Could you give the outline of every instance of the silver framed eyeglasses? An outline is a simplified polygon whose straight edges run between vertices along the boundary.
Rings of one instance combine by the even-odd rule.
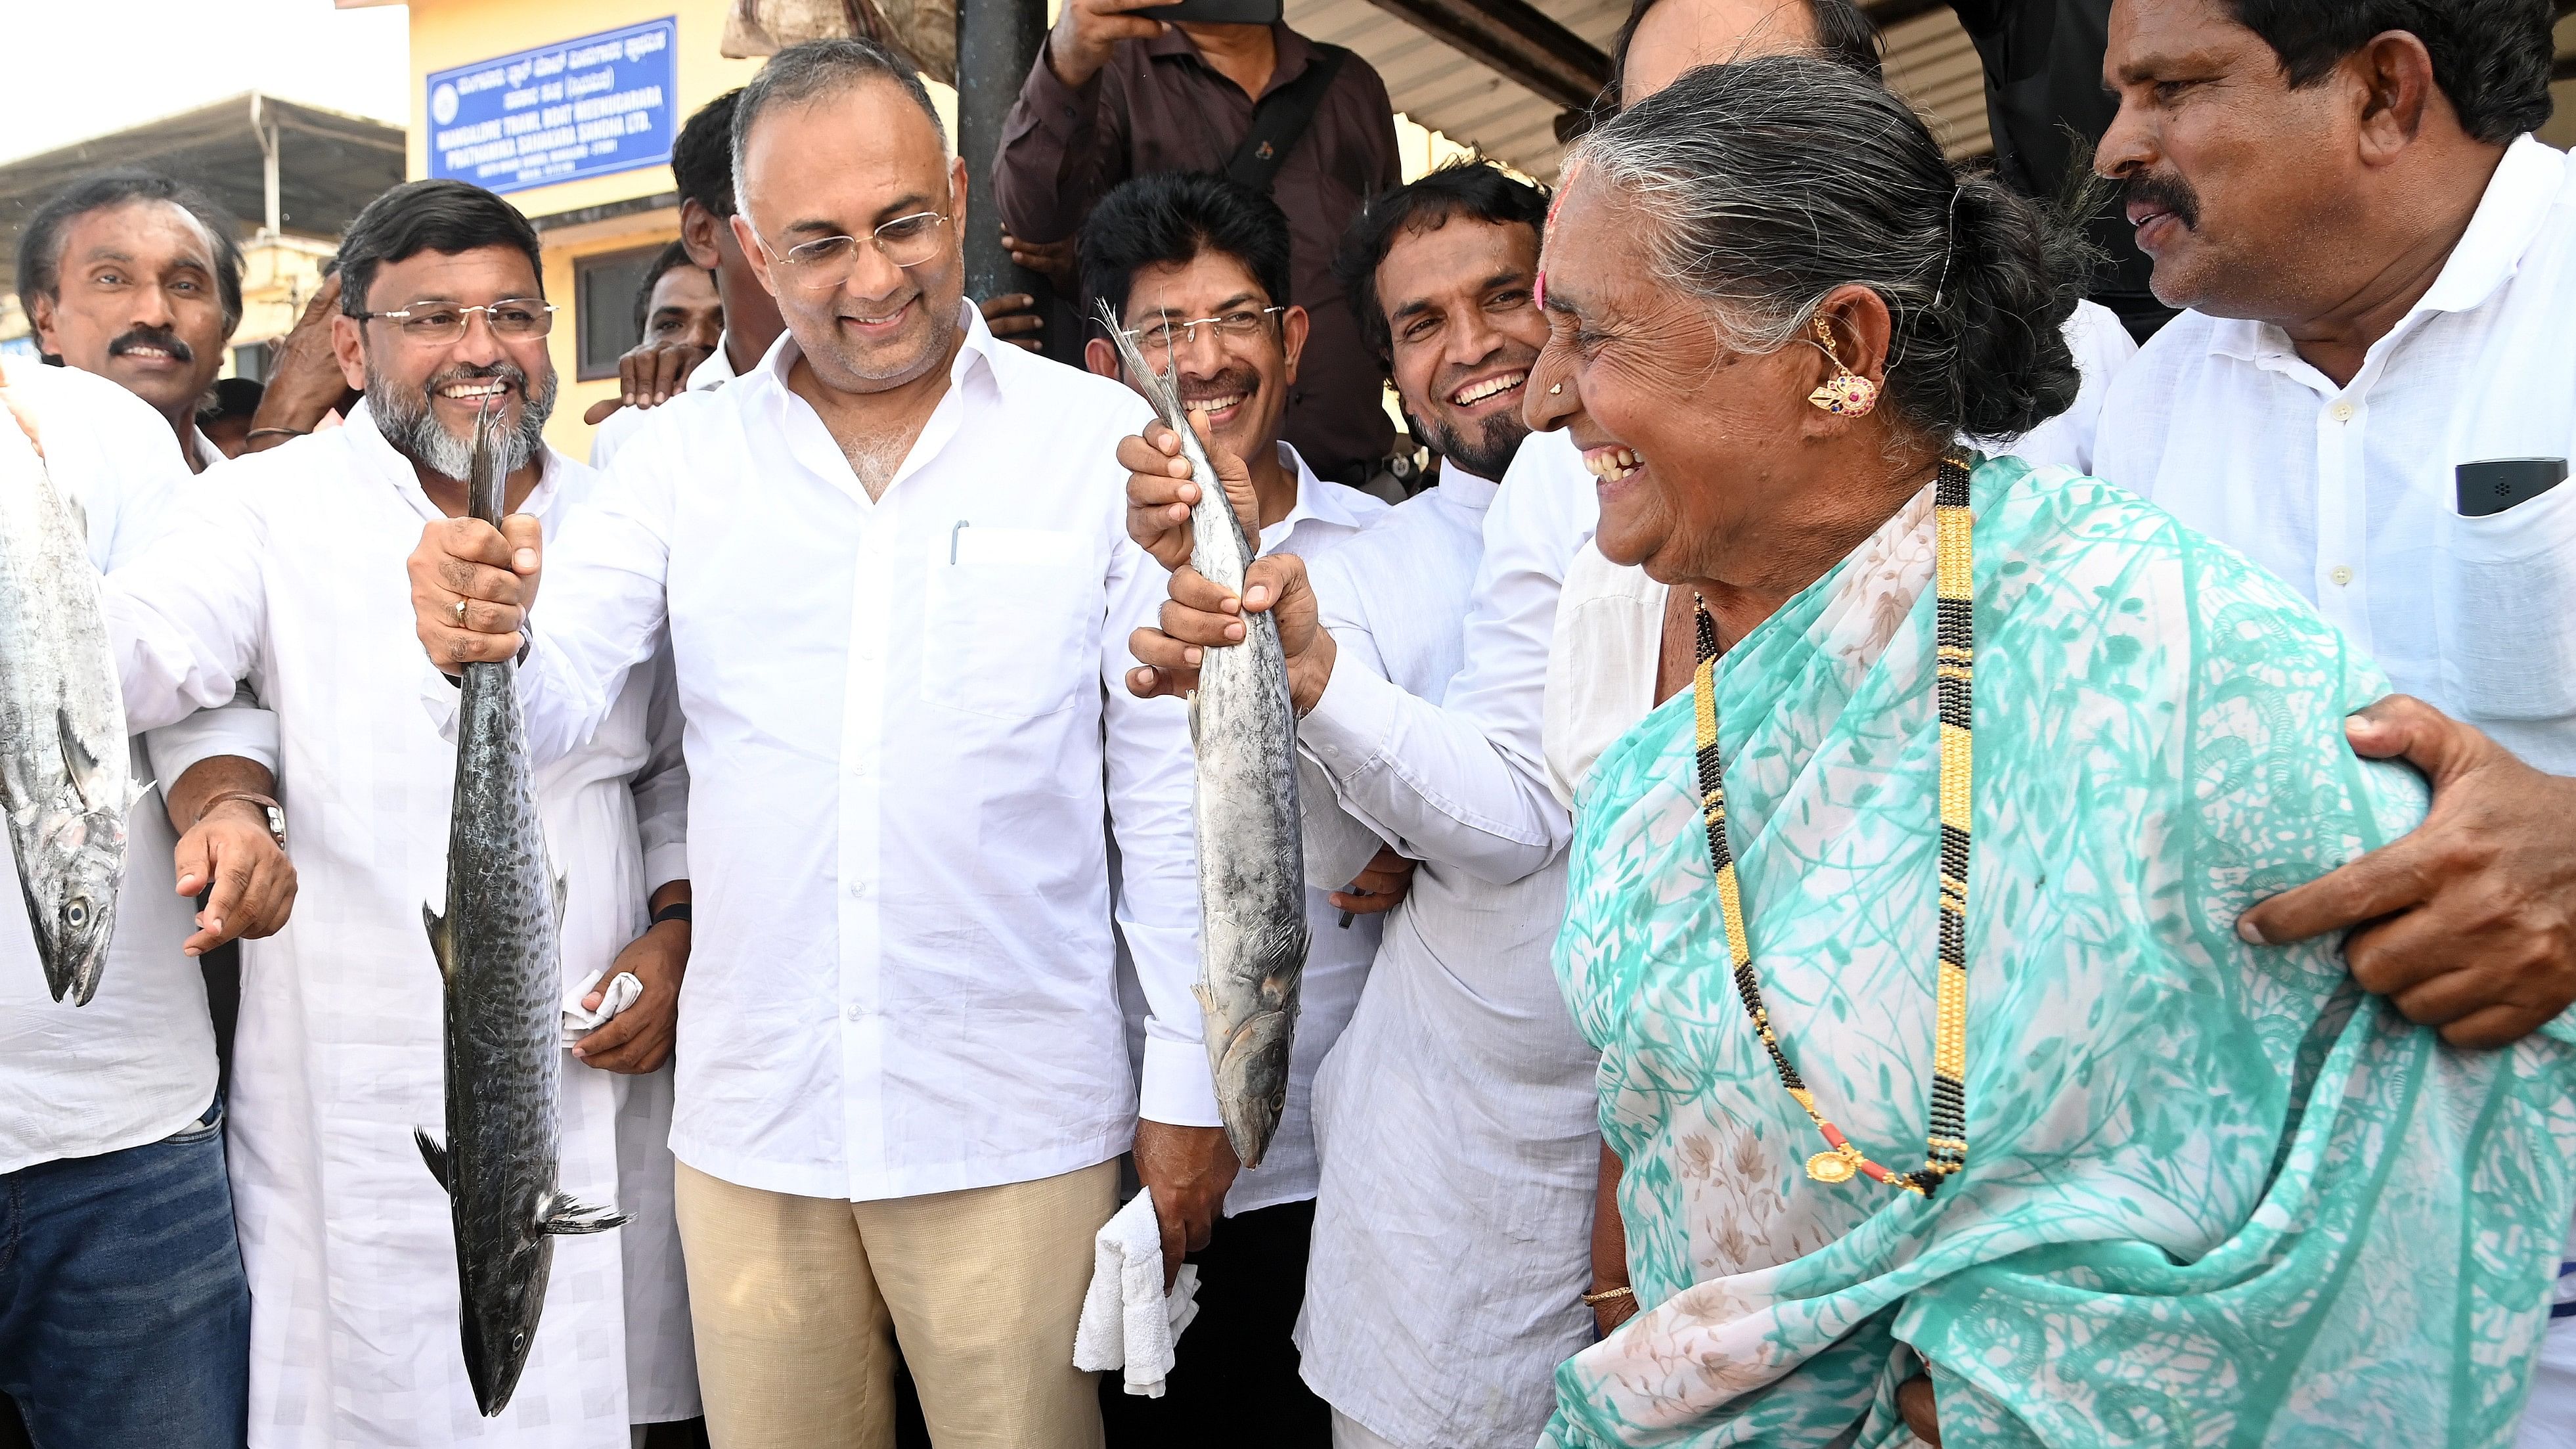
[[[1195,343],[1200,328],[1206,328],[1218,339],[1248,339],[1262,332],[1272,319],[1284,313],[1286,306],[1274,305],[1260,308],[1237,308],[1214,316],[1185,320],[1161,319],[1138,328],[1124,329],[1126,336],[1144,352],[1177,350]]]
[[[364,318],[395,323],[406,339],[425,345],[438,346],[451,344],[464,337],[472,314],[481,313],[495,337],[508,341],[538,339],[549,335],[556,306],[538,299],[504,299],[490,304],[466,306],[441,302],[416,302],[403,309],[359,314]]]
[[[753,234],[763,251],[786,271],[787,278],[800,287],[818,290],[838,286],[847,279],[857,260],[859,240],[849,235],[835,235],[802,242],[780,253],[754,229]],[[867,238],[892,265],[902,269],[922,265],[939,255],[948,218],[939,211],[926,211],[893,218],[872,229]]]

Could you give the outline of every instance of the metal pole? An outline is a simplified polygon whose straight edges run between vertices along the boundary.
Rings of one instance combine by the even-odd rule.
[[[968,296],[978,300],[1015,292],[1033,293],[1043,309],[1051,302],[1052,291],[1042,278],[1013,264],[1001,245],[999,213],[993,185],[994,163],[1006,117],[1044,41],[1047,26],[1045,0],[960,0],[958,7],[958,145],[969,174],[968,229],[964,242]]]
[[[255,92],[251,97],[251,117],[254,130],[263,153],[264,215],[263,238],[273,238],[280,234],[282,227],[279,164],[279,134],[277,124],[265,116],[262,96]]]

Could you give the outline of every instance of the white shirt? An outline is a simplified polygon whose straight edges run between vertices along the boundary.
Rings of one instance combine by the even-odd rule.
[[[251,1297],[251,1444],[271,1446],[486,1444],[531,1449],[623,1449],[632,1422],[693,1412],[695,1395],[666,1153],[620,1139],[621,1116],[655,1116],[668,1074],[626,1079],[564,1059],[560,1092],[563,1190],[638,1213],[621,1231],[557,1242],[545,1309],[526,1376],[501,1417],[476,1412],[456,1342],[457,1288],[449,1207],[409,1139],[415,1127],[444,1135],[441,985],[422,923],[422,905],[443,901],[456,752],[431,705],[453,714],[454,696],[418,652],[404,563],[427,521],[442,516],[362,406],[343,427],[235,461],[197,482],[177,528],[109,578],[108,617],[137,719],[226,695],[243,674],[276,714],[282,742],[277,791],[291,821],[301,888],[291,922],[271,938],[243,943],[243,993],[229,1106],[228,1159]],[[649,718],[650,677],[639,675],[585,746],[537,772],[548,846],[568,884],[561,953],[568,992],[642,932],[648,890],[685,873],[684,782],[671,729]],[[598,475],[550,451],[524,509],[550,530],[586,506]]]
[[[656,409],[626,405],[611,414],[594,430],[589,457],[590,467],[603,471],[607,470],[615,453],[633,439],[656,413]],[[736,378],[728,356],[726,339],[721,335],[715,351],[694,368],[685,379],[684,391],[710,391]]]
[[[1591,1315],[1577,1300],[1589,1277],[1588,1233],[1597,1163],[1593,1054],[1576,1033],[1553,976],[1550,952],[1564,911],[1563,857],[1504,887],[1437,860],[1419,866],[1406,900],[1385,917],[1385,937],[1354,1016],[1315,1080],[1316,1133],[1324,1154],[1304,1306],[1296,1332],[1303,1379],[1338,1412],[1402,1449],[1534,1442],[1553,1407],[1553,1367],[1591,1341]],[[1496,485],[1447,464],[1436,487],[1408,501],[1311,570],[1338,653],[1336,675],[1360,670],[1438,706],[1466,655],[1465,628]],[[1309,760],[1304,806],[1310,879],[1348,878],[1382,843],[1340,810]]]
[[[44,1162],[121,1150],[165,1138],[202,1114],[215,1097],[217,1063],[200,964],[180,951],[192,928],[193,903],[175,893],[173,832],[157,788],[138,801],[127,817],[127,861],[110,948],[97,993],[86,1007],[52,999],[20,893],[0,889],[0,1116],[0,1176]],[[196,485],[159,414],[117,384],[91,374],[14,358],[2,365],[11,396],[37,421],[52,483],[84,508],[90,558],[103,572],[136,555],[160,532],[180,494]],[[235,755],[276,765],[274,720],[256,709],[221,709],[161,731],[135,740],[131,768],[136,782],[177,778],[191,763],[215,755]]]
[[[1464,667],[1437,704],[1365,669],[1339,670],[1299,727],[1302,750],[1323,768],[1343,809],[1410,859],[1446,862],[1492,884],[1520,880],[1544,868],[1561,853],[1570,834],[1569,820],[1546,786],[1541,739],[1545,677],[1558,595],[1567,564],[1598,525],[1596,482],[1562,432],[1531,435],[1507,470],[1485,520],[1484,544],[1464,633]]]
[[[1149,419],[1147,405],[1120,385],[995,342],[969,305],[948,388],[880,499],[871,500],[817,414],[785,382],[799,355],[791,333],[738,382],[664,403],[654,447],[622,453],[600,508],[574,520],[550,555],[520,692],[540,759],[585,738],[621,679],[668,623],[686,729],[696,941],[680,1017],[673,1150],[693,1167],[746,1187],[815,1197],[875,1200],[1031,1180],[1099,1163],[1128,1149],[1140,1110],[1113,989],[1113,909],[1151,1008],[1142,1074],[1143,1116],[1183,1126],[1219,1122],[1200,1022],[1192,774],[1184,705],[1128,695],[1129,634],[1158,615],[1168,576],[1127,538],[1116,443]],[[1122,899],[1110,899],[1104,813],[1123,859]]]
[[[2387,670],[2395,686],[2481,728],[2540,770],[2576,775],[2576,484],[2565,484],[2497,515],[2474,519],[2458,514],[2455,467],[2480,460],[2576,457],[2576,164],[2527,135],[2508,148],[2467,229],[2424,298],[2370,349],[2350,384],[2340,387],[2298,356],[2285,333],[2271,325],[2184,312],[2150,343],[2107,400],[2096,453],[2101,475],[2143,493],[2192,527],[2245,553],[2295,590]],[[2554,1318],[2521,1441],[2535,1449],[2576,1419],[2576,1317]],[[2562,1300],[2576,1266],[2573,1237],[2559,1279]]]
[[[2507,150],[2468,229],[2426,296],[2371,349],[2351,384],[2339,388],[2300,357],[2277,327],[2186,312],[2166,327],[2112,392],[2098,447],[2102,475],[2146,495],[2195,528],[2244,552],[2296,590],[2386,668],[2396,686],[2483,728],[2538,768],[2576,775],[2576,483],[2486,519],[2457,514],[2454,467],[2477,460],[2576,457],[2576,170],[2566,155],[2526,136]]]

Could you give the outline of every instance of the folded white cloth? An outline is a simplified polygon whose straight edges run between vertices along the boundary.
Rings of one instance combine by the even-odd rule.
[[[1194,1297],[1198,1282],[1197,1265],[1183,1264],[1168,1296],[1164,1293],[1160,1231],[1148,1188],[1129,1201],[1095,1236],[1095,1270],[1084,1301],[1074,1348],[1074,1367],[1086,1371],[1123,1369],[1125,1393],[1158,1398],[1164,1394],[1164,1382],[1174,1365],[1176,1340],[1198,1312]]]
[[[599,1007],[594,1010],[584,1008],[582,1002],[606,973],[604,969],[592,973],[564,995],[563,1022],[567,1044],[596,1029],[635,1003],[640,997],[642,989],[640,979],[630,972],[621,972],[607,984]]]

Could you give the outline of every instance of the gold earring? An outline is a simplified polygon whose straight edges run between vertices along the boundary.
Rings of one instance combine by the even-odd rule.
[[[1563,387],[1562,382],[1551,386],[1549,392],[1551,396],[1561,395],[1563,391]]]
[[[1881,391],[1876,383],[1851,371],[1835,351],[1833,333],[1826,319],[1819,315],[1812,321],[1818,344],[1837,367],[1837,376],[1828,380],[1809,395],[1811,405],[1836,416],[1854,417],[1865,416],[1875,409]]]

